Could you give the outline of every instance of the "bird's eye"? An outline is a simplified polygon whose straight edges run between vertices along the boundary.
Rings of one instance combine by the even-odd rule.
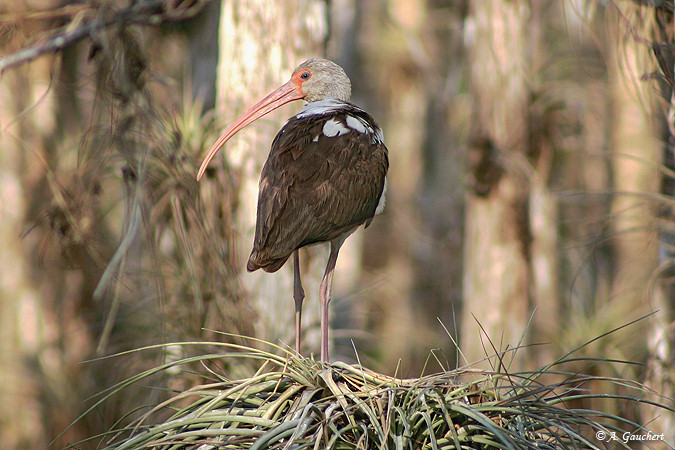
[[[299,76],[304,80],[306,80],[310,78],[311,74],[309,72],[305,71]]]

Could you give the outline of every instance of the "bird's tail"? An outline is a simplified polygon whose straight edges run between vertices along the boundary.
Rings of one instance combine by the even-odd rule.
[[[258,252],[254,250],[251,254],[247,263],[247,271],[252,272],[261,268],[266,272],[270,273],[278,271],[285,263],[291,255],[289,255],[279,258],[272,258],[266,257]]]

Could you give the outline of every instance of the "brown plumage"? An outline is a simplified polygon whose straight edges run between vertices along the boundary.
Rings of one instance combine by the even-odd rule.
[[[296,352],[300,353],[300,329],[302,302],[304,298],[300,277],[297,249],[320,242],[331,242],[331,250],[325,274],[321,284],[322,328],[321,360],[328,359],[328,308],[334,267],[340,247],[346,238],[361,224],[367,226],[384,204],[388,158],[381,131],[370,115],[350,102],[350,82],[341,67],[327,60],[317,58],[309,60],[297,67],[289,81],[250,109],[226,130],[206,156],[198,173],[198,180],[202,176],[209,162],[226,141],[245,126],[285,103],[302,98],[309,103],[283,127],[273,141],[270,153],[261,173],[254,244],[247,266],[248,272],[261,268],[268,272],[278,271],[295,251]]]
[[[273,141],[270,154],[261,175],[254,246],[246,268],[251,272],[259,268],[271,273],[282,267],[293,251],[304,246],[320,242],[328,242],[372,219],[382,192],[388,164],[386,147],[380,143],[372,143],[372,138],[365,133],[350,132],[340,136],[328,137],[321,132],[327,120],[339,120],[346,128],[345,115],[349,113],[363,112],[346,104],[347,108],[336,113],[298,119],[293,116]],[[372,118],[365,116],[372,124]],[[318,141],[312,141],[318,135]]]

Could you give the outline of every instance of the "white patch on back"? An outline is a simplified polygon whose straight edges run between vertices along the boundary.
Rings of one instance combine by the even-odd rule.
[[[387,178],[385,177],[384,185],[383,188],[382,193],[379,199],[378,204],[375,211],[375,215],[381,214],[384,209],[386,201],[387,182]]]
[[[346,127],[339,121],[333,118],[327,121],[326,121],[324,125],[322,130],[323,134],[327,137],[333,137],[338,136],[349,133],[350,129]]]
[[[315,136],[312,140],[312,142],[318,142],[319,138],[319,135]]]
[[[347,126],[348,126],[356,131],[361,133],[372,132],[371,128],[366,122],[359,118],[348,114],[346,116],[346,122]]]
[[[339,127],[334,128],[334,124],[329,125],[330,122],[337,123],[334,119],[330,120],[324,125],[323,134],[329,137],[337,136],[348,133],[350,129],[362,133],[368,133],[372,135],[371,144],[384,144],[384,138],[382,130],[376,126],[373,128],[365,121],[359,117],[346,113],[346,123],[349,128],[346,128],[343,123],[338,123]],[[309,103],[303,107],[301,111],[295,116],[298,119],[307,118],[313,116],[322,116],[339,112],[346,108],[355,108],[360,111],[361,109],[336,98],[327,98],[322,100]],[[314,141],[318,140],[317,136]]]
[[[299,119],[315,115],[323,115],[336,112],[349,105],[344,102],[336,98],[327,98],[322,100],[309,103],[302,108],[302,109],[295,117]]]

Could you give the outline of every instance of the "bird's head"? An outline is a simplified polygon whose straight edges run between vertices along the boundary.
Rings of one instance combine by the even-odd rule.
[[[297,91],[303,95],[304,100],[308,103],[321,100],[328,98],[336,98],[343,101],[349,101],[351,94],[351,84],[349,79],[342,67],[329,60],[320,58],[316,58],[305,61],[294,70],[290,81],[296,88]]]
[[[335,63],[326,59],[318,58],[313,58],[302,63],[294,70],[290,80],[257,103],[241,116],[226,129],[209,151],[203,161],[198,172],[197,180],[201,179],[209,163],[227,141],[235,134],[249,124],[287,103],[296,100],[304,99],[308,103],[334,97],[343,101],[349,101],[351,94],[351,83],[343,69]]]

